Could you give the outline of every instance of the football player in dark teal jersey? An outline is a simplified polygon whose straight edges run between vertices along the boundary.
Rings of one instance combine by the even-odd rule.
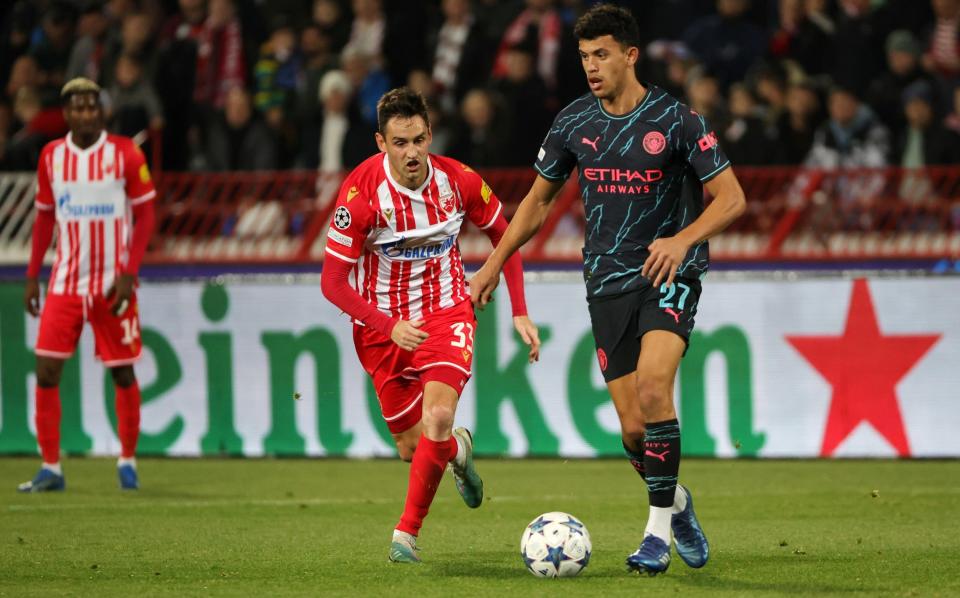
[[[646,480],[650,510],[641,547],[626,559],[630,569],[652,575],[667,571],[671,558],[671,530],[680,556],[690,567],[702,567],[709,558],[708,542],[694,512],[690,491],[677,483],[681,451],[679,426],[673,401],[675,376],[691,334],[701,290],[700,280],[709,266],[707,239],[723,230],[745,210],[745,199],[740,184],[704,118],[656,86],[640,82],[634,73],[639,54],[639,31],[634,17],[625,9],[602,4],[590,9],[575,25],[580,54],[590,91],[559,112],[534,163],[538,174],[498,246],[470,282],[472,298],[481,309],[491,298],[505,260],[539,231],[558,193],[575,166],[585,209],[584,277],[598,361],[620,420],[624,448],[634,468]],[[715,198],[704,209],[703,187]]]

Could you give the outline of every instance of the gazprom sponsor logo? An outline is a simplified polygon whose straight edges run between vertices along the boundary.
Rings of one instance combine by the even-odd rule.
[[[91,217],[95,218],[100,217],[109,217],[115,214],[116,208],[114,204],[110,203],[95,204],[91,203],[71,203],[71,197],[68,191],[56,199],[59,212],[64,216],[74,218]]]
[[[381,248],[383,255],[395,259],[411,260],[420,259],[427,259],[443,255],[449,251],[455,242],[457,235],[451,235],[444,239],[441,243],[412,247],[401,247],[405,239],[382,245]]]

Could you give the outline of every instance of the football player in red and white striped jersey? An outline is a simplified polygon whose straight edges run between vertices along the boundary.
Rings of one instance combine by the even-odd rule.
[[[406,87],[385,93],[378,104],[378,145],[382,152],[368,159],[351,172],[341,187],[328,233],[322,280],[323,294],[354,320],[354,340],[361,363],[373,380],[382,412],[403,460],[412,462],[404,512],[395,530],[389,557],[394,562],[420,562],[415,541],[447,464],[451,464],[457,487],[467,505],[474,509],[482,503],[483,484],[473,465],[471,435],[465,428],[452,428],[459,395],[470,377],[476,322],[457,242],[464,219],[472,222],[496,244],[507,226],[498,197],[475,171],[455,160],[427,153],[432,137],[424,98]],[[527,318],[519,253],[504,267],[516,329],[530,348],[529,361],[538,360],[540,343],[536,326]]]
[[[60,92],[69,131],[66,137],[50,142],[41,153],[37,174],[36,216],[25,294],[26,310],[33,316],[41,315],[36,349],[36,430],[44,465],[33,480],[20,485],[19,491],[34,492],[65,489],[65,479],[59,462],[61,409],[58,388],[64,363],[74,352],[85,321],[89,321],[94,332],[96,356],[110,369],[115,386],[118,435],[122,447],[117,471],[122,489],[138,488],[135,455],[140,415],[140,391],[132,367],[141,355],[140,328],[135,288],[137,272],[154,225],[154,186],[142,152],[131,139],[106,133],[99,86],[86,78],[74,78]],[[41,312],[38,275],[55,227],[58,232],[56,255]]]

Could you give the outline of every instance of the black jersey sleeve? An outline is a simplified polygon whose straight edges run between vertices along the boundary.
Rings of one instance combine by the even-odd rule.
[[[701,182],[705,183],[730,166],[730,162],[720,147],[717,134],[711,129],[703,116],[695,112],[685,105],[681,105],[678,111],[681,122],[680,152],[686,161],[691,165]]]
[[[569,118],[564,115],[565,111],[561,111],[550,128],[538,153],[534,168],[543,177],[552,181],[561,181],[566,179],[577,164],[577,156],[568,149],[567,140],[571,132],[567,130],[569,126]]]

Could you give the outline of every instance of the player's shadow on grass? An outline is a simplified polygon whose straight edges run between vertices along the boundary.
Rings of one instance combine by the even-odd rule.
[[[789,579],[752,580],[744,578],[739,572],[734,577],[729,565],[714,563],[707,565],[715,570],[691,571],[685,575],[679,575],[674,578],[678,585],[682,585],[690,589],[740,593],[769,592],[804,595],[826,595],[852,593],[871,595],[879,595],[885,591],[882,587],[869,585],[852,579],[847,583],[839,582],[817,581],[817,572],[792,569],[788,572],[771,573],[770,565],[776,566],[775,562],[766,562],[756,572],[756,576],[790,576]],[[742,566],[749,567],[749,562]]]
[[[431,574],[438,574],[453,577],[464,577],[482,579],[505,579],[516,578],[525,580],[534,578],[525,568],[518,553],[515,560],[503,561],[503,551],[489,551],[481,554],[472,553],[468,556],[461,557],[449,555],[445,555],[442,561],[426,561],[431,567]],[[592,560],[590,566],[583,572],[582,577],[598,578],[610,578],[630,576],[625,567],[614,568],[608,567],[595,567]]]

